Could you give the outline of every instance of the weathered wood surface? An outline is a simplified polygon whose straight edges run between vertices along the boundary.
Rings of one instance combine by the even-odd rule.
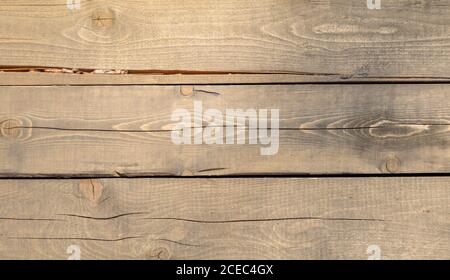
[[[98,176],[207,175],[266,174],[428,173],[450,172],[450,95],[449,86],[444,84],[422,85],[290,85],[268,86],[206,86],[184,87],[175,86],[23,87],[2,87],[0,109],[1,136],[0,141],[0,176]],[[202,101],[204,110],[212,108],[225,112],[225,108],[244,109],[280,109],[280,144],[278,153],[272,156],[261,155],[260,145],[228,145],[175,145],[171,140],[171,132],[176,122],[170,119],[174,109],[184,108],[193,112],[194,101]],[[186,96],[182,94],[182,90],[192,93]]]
[[[270,178],[212,179],[110,179],[70,180],[0,180],[0,259],[65,259],[70,256],[65,252],[71,244],[81,248],[81,259],[143,259],[147,258],[176,259],[368,259],[367,248],[376,244],[381,250],[381,257],[385,259],[450,259],[450,177],[406,178],[333,178],[311,179]]]
[[[74,247],[81,249],[81,259],[368,259],[371,248],[379,248],[383,259],[450,259],[450,177],[411,177],[297,178],[293,177],[177,178],[195,176],[354,174],[415,174],[450,173],[450,0],[382,0],[382,10],[368,10],[365,0],[225,0],[219,1],[171,0],[81,0],[80,9],[64,0],[1,0],[0,5],[0,190],[0,259],[68,259]],[[184,108],[193,112],[194,101],[202,101],[204,109],[280,109],[280,145],[278,153],[272,156],[261,155],[261,145],[174,145],[170,137],[174,122],[170,117],[174,110]],[[98,178],[103,177],[142,177],[165,176],[175,178]]]
[[[313,76],[339,81],[363,78],[372,79],[449,79],[450,51],[450,4],[448,0],[382,0],[382,10],[368,10],[365,0],[308,1],[304,0],[255,0],[193,1],[139,0],[133,1],[111,0],[81,1],[80,9],[68,9],[66,0],[2,0],[0,4],[0,69],[11,71],[45,70],[54,71],[54,67],[75,68],[82,72],[91,72],[97,69],[115,69],[128,73],[165,73],[169,71],[179,71],[187,73],[198,71],[216,71],[222,73],[293,73],[298,75],[298,82]]]

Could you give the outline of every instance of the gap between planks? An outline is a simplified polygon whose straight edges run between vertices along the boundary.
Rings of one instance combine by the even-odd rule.
[[[22,73],[0,72],[0,86],[108,86],[113,85],[117,86],[150,85],[255,85],[297,84],[379,84],[383,83],[390,84],[398,83],[399,84],[450,83],[450,77],[406,77],[388,78],[378,77],[366,78],[362,77],[342,78],[336,78],[328,76],[313,75],[275,74],[219,74],[215,75],[201,74],[195,75],[183,74],[161,75],[121,74],[117,75],[101,74],[63,74],[41,73]]]

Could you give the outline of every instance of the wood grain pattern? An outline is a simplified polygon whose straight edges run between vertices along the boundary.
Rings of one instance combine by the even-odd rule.
[[[449,172],[450,168],[449,124],[450,94],[448,85],[303,85],[257,86],[194,86],[190,96],[183,96],[180,86],[20,87],[3,87],[0,108],[1,137],[0,142],[0,176],[152,176],[157,175],[184,176],[199,175],[275,174],[420,173]],[[171,132],[176,122],[170,119],[174,109],[184,108],[193,112],[194,101],[202,101],[204,109],[215,108],[225,113],[226,108],[244,109],[280,109],[280,145],[277,155],[262,156],[259,145],[212,145],[175,145],[171,140]]]
[[[365,0],[132,0],[81,0],[80,9],[67,5],[67,0],[1,0],[0,5],[0,259],[68,259],[74,246],[80,248],[81,259],[367,259],[370,246],[378,246],[382,259],[450,259],[450,177],[442,176],[450,171],[450,0],[382,0],[382,10],[368,10]],[[194,102],[202,101],[204,109],[216,109],[223,113],[228,109],[280,109],[280,144],[278,153],[272,156],[261,155],[261,145],[174,145],[170,136],[175,123],[170,116],[178,108],[193,112]],[[367,177],[363,174],[390,174],[394,176]],[[336,175],[357,174],[362,176],[347,178]],[[211,121],[203,118],[200,125],[207,126]]]
[[[11,71],[22,71],[29,68],[64,67],[80,71],[109,70],[116,69],[128,73],[163,73],[167,71],[217,71],[223,73],[293,73],[299,75],[299,81],[303,81],[305,76],[317,76],[338,81],[363,78],[372,79],[449,79],[450,51],[450,3],[446,0],[383,0],[382,10],[368,10],[366,1],[354,0],[254,0],[194,1],[138,0],[132,1],[110,0],[81,1],[81,9],[68,9],[65,0],[3,0],[0,4],[0,69]]]
[[[367,251],[368,245],[379,245],[383,259],[450,259],[450,179],[446,177],[406,178],[333,178],[311,179],[275,178],[207,179],[123,179],[59,180],[0,180],[0,259],[67,259],[66,248],[71,245],[80,245],[82,259],[329,259],[368,259]]]

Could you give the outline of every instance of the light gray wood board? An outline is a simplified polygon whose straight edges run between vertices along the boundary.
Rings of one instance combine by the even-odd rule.
[[[320,174],[353,173],[423,173],[448,172],[450,168],[449,124],[450,120],[450,93],[448,85],[290,85],[268,86],[118,86],[80,87],[76,86],[32,87],[2,87],[0,109],[0,176],[129,176],[178,175],[293,174],[306,173]],[[176,145],[172,142],[171,133],[177,121],[171,121],[171,115],[176,109],[185,108],[193,112],[194,101],[202,101],[204,110],[213,108],[225,113],[226,109],[280,109],[280,133],[278,153],[272,156],[261,155],[261,145],[239,145]],[[186,96],[180,92],[190,90],[193,94]]]
[[[310,179],[278,178],[166,179],[162,178],[144,179],[23,180],[0,180],[0,259],[67,259],[70,255],[66,251],[70,245],[80,246],[81,259],[309,259],[366,259],[373,253],[367,254],[368,246],[378,246],[384,259],[450,259],[450,179],[446,177],[397,177],[373,178],[330,178]]]
[[[381,10],[369,10],[366,1],[356,0],[322,0],[318,1],[296,0],[254,0],[194,1],[138,0],[134,1],[104,0],[81,1],[80,9],[68,8],[66,0],[3,0],[0,4],[0,64],[2,69],[15,68],[21,71],[37,67],[48,68],[60,67],[85,71],[117,69],[130,72],[199,71],[217,71],[225,73],[296,73],[301,75],[322,76],[328,81],[330,76],[337,80],[357,78],[396,78],[403,79],[449,78],[450,52],[450,3],[446,0],[383,0]]]

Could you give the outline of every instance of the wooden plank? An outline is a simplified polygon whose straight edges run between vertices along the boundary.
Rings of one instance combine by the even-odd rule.
[[[95,70],[116,70],[121,73],[150,73],[210,71],[222,73],[291,73],[299,75],[299,81],[303,81],[303,76],[317,76],[338,81],[361,78],[374,79],[448,79],[450,60],[450,3],[446,0],[413,1],[383,0],[381,11],[367,9],[366,1],[356,0],[311,1],[303,0],[265,0],[183,1],[147,0],[124,1],[118,0],[103,1],[99,0],[81,1],[80,10],[66,4],[66,0],[3,0],[0,4],[0,69],[7,71],[50,70],[66,67],[72,71],[91,72]]]
[[[372,245],[379,246],[383,259],[450,259],[450,202],[450,179],[446,177],[417,177],[389,178],[332,178],[310,179],[276,178],[176,179],[107,179],[75,180],[0,180],[0,259],[65,259],[69,257],[65,250],[72,245],[79,246],[82,259],[231,259],[368,259],[367,248]]]
[[[450,148],[449,125],[450,93],[448,85],[441,84],[425,85],[374,85],[294,85],[260,86],[109,86],[87,87],[82,86],[18,87],[2,87],[0,145],[0,176],[152,176],[156,175],[191,176],[254,174],[337,174],[360,173],[370,174],[391,173],[437,173],[450,171]],[[170,118],[175,110],[183,108],[194,114],[194,102],[202,102],[203,109],[217,109],[225,115],[226,109],[279,109],[279,147],[273,155],[262,155],[262,148],[270,145],[249,145],[248,134],[245,144],[221,144],[175,145],[171,136],[177,122]],[[204,126],[212,125],[211,120],[203,119]],[[194,121],[202,119],[198,114],[192,117]],[[224,139],[228,132],[223,128]]]

